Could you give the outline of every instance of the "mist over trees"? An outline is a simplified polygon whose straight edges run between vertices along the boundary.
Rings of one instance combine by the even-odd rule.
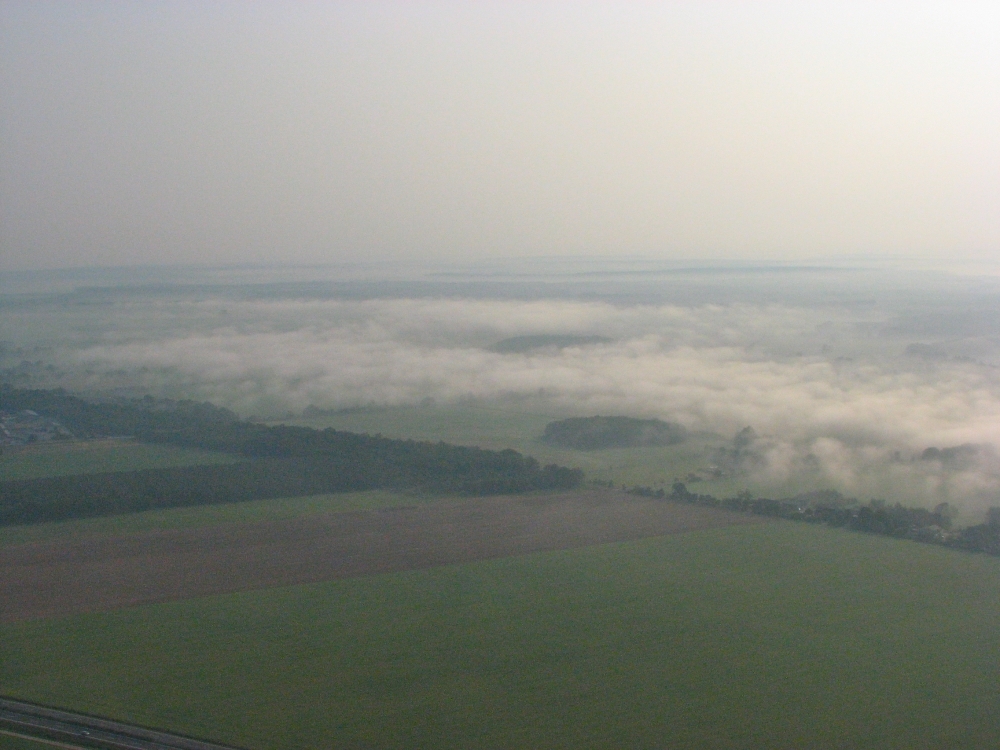
[[[541,466],[536,460],[512,450],[493,451],[477,448],[293,426],[271,426],[240,420],[228,410],[197,402],[144,399],[95,403],[59,391],[23,390],[0,387],[0,410],[30,409],[58,419],[79,436],[130,436],[138,440],[238,454],[252,460],[232,464],[173,468],[0,482],[0,525],[30,523],[163,508],[335,492],[380,489],[410,490],[433,494],[485,495],[575,488],[582,480],[582,471],[554,465]]]
[[[14,279],[0,300],[0,379],[25,388],[63,388],[97,397],[115,394],[210,402],[238,413],[276,420],[319,410],[435,404],[442,409],[464,404],[556,417],[619,414],[682,423],[699,436],[718,435],[699,470],[704,479],[741,476],[768,493],[828,485],[848,494],[930,506],[946,500],[976,519],[1000,496],[1000,459],[992,448],[1000,415],[1000,284],[984,279],[969,280],[873,269],[717,265],[693,268],[650,262],[570,264],[556,260],[391,279],[344,280],[339,269],[227,270],[122,274],[91,272],[53,279],[55,292],[39,291],[48,277]],[[747,424],[759,435],[748,447],[724,440]],[[930,358],[905,353],[915,343],[947,354]]]
[[[516,353],[524,353],[544,348],[561,349],[574,346],[586,346],[606,343],[610,343],[614,340],[606,336],[588,335],[561,334],[534,334],[506,338],[489,347],[490,351],[503,354]]]
[[[553,446],[583,450],[673,445],[684,441],[688,435],[686,429],[681,425],[656,419],[641,419],[619,416],[593,416],[595,417],[569,418],[548,423],[542,437],[543,442]]]
[[[631,494],[775,518],[818,524],[865,533],[887,536],[993,555],[1000,556],[1000,507],[989,507],[986,522],[954,530],[952,524],[956,511],[948,503],[941,503],[931,510],[918,507],[908,507],[898,503],[891,505],[877,498],[865,503],[832,490],[804,493],[788,498],[776,499],[756,497],[747,490],[732,497],[719,498],[712,495],[691,492],[683,482],[675,481],[669,492],[649,487],[635,486],[628,490]]]

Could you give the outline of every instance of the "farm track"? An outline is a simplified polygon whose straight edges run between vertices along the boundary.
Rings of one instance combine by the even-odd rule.
[[[288,520],[157,531],[0,547],[0,623],[109,610],[156,602],[399,571],[639,539],[727,525],[765,522],[759,517],[635,496],[613,490],[591,490],[551,495],[488,497],[368,511],[310,515]]]

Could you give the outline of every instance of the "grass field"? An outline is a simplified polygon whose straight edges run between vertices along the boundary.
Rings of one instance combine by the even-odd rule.
[[[162,509],[112,516],[24,526],[0,527],[0,546],[86,535],[138,532],[161,528],[180,528],[218,524],[285,519],[313,513],[337,512],[416,504],[435,498],[415,494],[384,491],[369,491],[252,501],[243,503]],[[55,444],[6,451],[0,457],[0,479],[23,479],[79,473],[90,473],[230,462],[239,459],[227,454],[166,446],[114,441],[90,441]]]
[[[143,607],[0,627],[0,693],[261,748],[705,748],[965,748],[994,747],[1000,734],[1000,665],[995,625],[1000,619],[1000,560],[906,542],[786,522],[757,526],[732,527],[611,545]]]
[[[0,455],[0,481],[89,473],[125,471],[153,468],[224,463],[236,461],[238,457],[220,453],[161,445],[154,445],[115,440],[92,440],[88,441],[54,442],[16,448],[4,447]]]
[[[0,527],[0,546],[100,534],[120,534],[170,528],[186,528],[218,524],[287,519],[315,513],[329,513],[411,505],[443,498],[388,491],[357,492],[262,500],[239,503],[163,509],[120,515],[22,526]]]
[[[52,750],[53,747],[70,747],[63,743],[38,741],[17,736],[0,731],[0,750]]]
[[[560,416],[487,405],[460,405],[375,407],[346,411],[308,419],[294,420],[294,424],[382,434],[388,437],[450,442],[493,449],[511,448],[533,456],[544,463],[557,463],[584,469],[588,479],[611,480],[617,483],[652,485],[671,482],[675,476],[682,476],[705,465],[708,445],[719,445],[723,441],[718,436],[697,436],[685,443],[676,446],[614,449],[589,451],[555,448],[539,440],[547,424]]]
[[[715,449],[728,445],[731,437],[707,433],[693,433],[686,442],[672,446],[627,448],[584,451],[551,447],[540,440],[547,423],[566,415],[525,410],[523,406],[500,404],[465,403],[453,405],[370,407],[285,422],[318,428],[332,427],[336,429],[375,434],[380,433],[387,437],[439,441],[496,449],[511,448],[535,457],[543,463],[554,463],[583,469],[588,480],[612,481],[616,485],[668,486],[677,478],[683,479],[691,472],[698,472],[713,463],[712,454]],[[828,479],[817,475],[812,481],[803,477],[781,484],[763,484],[741,477],[704,481],[691,485],[693,491],[729,497],[746,488],[760,495],[789,496],[806,491],[831,488]]]

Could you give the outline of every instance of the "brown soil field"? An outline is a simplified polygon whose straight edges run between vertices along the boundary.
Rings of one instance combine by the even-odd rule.
[[[168,530],[16,545],[0,549],[0,623],[114,609],[163,601],[406,570],[645,538],[720,526],[763,522],[758,517],[634,496],[612,490],[591,490],[552,495],[488,497],[368,511],[310,515],[288,520]]]

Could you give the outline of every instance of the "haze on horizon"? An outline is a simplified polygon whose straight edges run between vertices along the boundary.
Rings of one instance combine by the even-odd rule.
[[[1000,240],[1000,7],[994,3],[782,3],[246,3],[3,2],[0,10],[0,270],[162,264],[458,262],[487,258],[585,256],[826,262],[875,257],[918,266],[969,266],[994,272]]]
[[[931,505],[946,499],[974,518],[1000,498],[1000,213],[1000,8],[984,3],[262,3],[8,3],[0,11],[0,379],[24,387],[62,387],[81,394],[195,398],[271,419],[322,410],[474,404],[560,415],[614,414],[662,418],[727,438],[748,425],[759,434],[759,461],[749,478],[768,490],[798,483]],[[494,348],[506,338],[577,336],[591,344],[510,352]],[[954,466],[921,457],[931,448],[964,458]]]

